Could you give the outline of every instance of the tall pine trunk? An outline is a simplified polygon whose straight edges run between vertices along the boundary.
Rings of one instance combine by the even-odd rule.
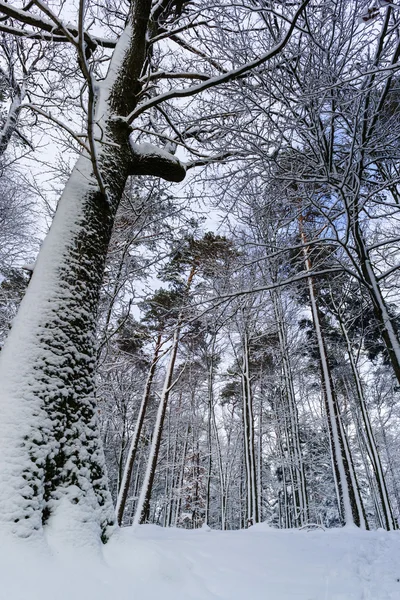
[[[338,314],[338,319],[341,330],[345,340],[352,373],[355,381],[358,404],[358,409],[360,413],[363,427],[362,431],[365,445],[375,478],[379,498],[381,505],[381,510],[383,514],[384,526],[387,530],[396,529],[396,524],[394,520],[391,504],[386,484],[384,472],[372,427],[367,406],[364,395],[364,391],[361,379],[356,363],[348,333],[340,314]]]
[[[124,512],[129,490],[133,468],[140,438],[141,433],[150,398],[152,385],[159,357],[162,340],[161,334],[159,334],[156,341],[152,362],[149,371],[146,382],[140,407],[130,445],[128,456],[125,465],[117,500],[116,514],[118,525],[122,524]]]
[[[331,371],[326,350],[326,346],[321,325],[321,320],[312,275],[307,278],[313,322],[317,341],[320,360],[323,391],[325,402],[332,455],[333,469],[339,505],[340,516],[346,525],[354,524],[364,529],[368,527],[352,459],[339,408],[333,384]],[[303,246],[303,253],[306,273],[313,271],[306,237],[303,227],[303,216],[299,219],[300,235]]]
[[[250,376],[250,354],[248,335],[245,324],[244,326],[243,339],[243,357],[241,377],[242,383],[243,411],[243,427],[244,449],[246,484],[247,525],[252,525],[258,522],[259,518],[258,512],[257,493],[257,471],[255,454],[254,435],[254,420],[253,401]]]
[[[272,295],[275,317],[277,325],[285,389],[287,401],[288,417],[288,434],[287,445],[291,455],[295,472],[296,483],[294,497],[295,502],[296,524],[301,526],[307,523],[309,514],[306,479],[302,451],[300,442],[299,423],[291,362],[288,350],[288,342],[282,307],[281,299],[275,290]]]

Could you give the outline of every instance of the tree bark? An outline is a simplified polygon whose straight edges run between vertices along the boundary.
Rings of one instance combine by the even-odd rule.
[[[323,388],[332,453],[333,468],[337,489],[337,493],[339,501],[340,515],[346,525],[353,523],[362,528],[368,528],[364,508],[360,494],[352,460],[345,433],[333,384],[330,367],[327,355],[325,342],[320,322],[320,314],[317,303],[313,280],[311,276],[307,280],[309,291],[312,315],[320,359]],[[303,228],[303,218],[301,215],[299,223],[301,240],[303,244],[303,253],[306,272],[310,272],[312,268],[306,237]]]
[[[342,333],[346,342],[347,350],[352,373],[355,381],[358,403],[358,408],[360,412],[363,426],[363,437],[369,460],[372,466],[384,521],[384,527],[388,530],[393,530],[397,528],[394,520],[392,508],[386,484],[384,472],[382,465],[380,456],[373,432],[368,410],[365,400],[363,387],[360,375],[354,358],[353,351],[347,330],[339,313],[337,316]]]
[[[149,371],[138,416],[136,422],[134,431],[129,450],[128,456],[123,473],[122,482],[119,490],[116,509],[116,513],[118,525],[121,525],[129,490],[131,478],[139,441],[146,413],[150,397],[151,389],[158,361],[162,339],[159,333],[156,343],[152,362]]]
[[[257,473],[254,446],[254,425],[253,402],[250,377],[248,334],[246,330],[246,326],[244,323],[243,342],[243,358],[241,378],[242,382],[243,410],[243,425],[244,447],[247,501],[247,524],[252,525],[258,522],[257,485],[256,481]]]
[[[171,349],[169,362],[162,392],[159,404],[148,461],[143,483],[134,519],[134,524],[140,524],[146,522],[149,515],[151,495],[161,441],[163,426],[170,393],[173,383],[173,377],[179,342],[180,330],[179,325],[175,332]]]
[[[151,2],[147,0],[135,0],[131,5],[128,21],[115,49],[107,77],[101,85],[94,116],[95,129],[107,143],[97,148],[97,171],[93,158],[83,152],[74,167],[60,200],[53,223],[40,253],[29,285],[11,333],[1,353],[0,372],[2,383],[0,403],[0,515],[5,531],[22,536],[40,532],[49,518],[58,521],[54,528],[64,530],[66,538],[84,539],[84,534],[100,536],[105,541],[114,522],[112,503],[107,484],[103,453],[97,430],[97,414],[94,379],[96,313],[105,260],[115,214],[132,166],[127,129],[113,117],[127,115],[136,106],[137,81],[141,74],[145,58],[147,25]],[[95,175],[94,171],[101,172],[101,180]]]
[[[380,327],[380,332],[384,342],[396,377],[400,384],[400,343],[397,330],[393,320],[389,313],[388,308],[371,262],[369,252],[359,225],[357,216],[357,222],[354,223],[353,229],[353,233],[355,241],[355,246],[360,263],[360,268],[373,305],[374,313]]]
[[[275,316],[277,325],[285,389],[286,393],[289,416],[288,435],[287,444],[293,458],[295,473],[296,484],[294,498],[295,502],[296,524],[302,526],[308,522],[309,511],[308,506],[307,487],[301,446],[300,442],[298,412],[293,382],[293,376],[289,353],[283,312],[280,298],[278,296],[278,292],[274,291],[272,294]]]

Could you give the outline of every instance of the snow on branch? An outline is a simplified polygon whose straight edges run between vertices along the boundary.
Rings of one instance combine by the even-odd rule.
[[[133,158],[130,175],[146,175],[159,177],[167,181],[176,182],[183,181],[186,175],[186,167],[177,157],[163,149],[148,143],[136,144],[130,138],[130,145]]]
[[[218,163],[223,164],[227,162],[231,158],[235,159],[249,157],[248,153],[239,152],[235,151],[229,151],[221,153],[211,156],[206,156],[195,159],[186,164],[186,168],[187,170],[198,167],[205,166],[212,164]]]
[[[130,124],[140,115],[147,110],[163,102],[176,98],[182,98],[189,97],[221,84],[236,80],[258,67],[267,62],[282,51],[289,41],[299,18],[311,0],[304,0],[296,12],[286,33],[281,41],[272,49],[255,60],[247,63],[237,68],[214,77],[211,77],[201,83],[182,89],[173,89],[148,100],[136,108],[126,117],[126,121]]]
[[[0,1],[0,13],[7,18],[11,18],[22,24],[28,25],[39,29],[39,33],[26,31],[7,24],[2,23],[0,30],[21,37],[29,37],[33,39],[43,39],[47,41],[64,42],[68,41],[68,37],[64,34],[66,30],[73,37],[78,37],[78,30],[76,26],[70,24],[66,24],[61,28],[56,26],[53,21],[42,17],[39,17],[29,12],[26,7],[23,9],[17,8],[9,4],[5,1]],[[115,41],[94,37],[85,32],[85,42],[90,50],[94,51],[98,45],[109,48],[115,48]]]

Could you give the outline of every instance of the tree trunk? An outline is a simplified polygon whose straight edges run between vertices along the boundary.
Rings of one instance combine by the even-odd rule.
[[[152,489],[160,447],[164,421],[170,393],[173,386],[173,376],[178,349],[183,318],[181,313],[178,318],[174,334],[170,353],[170,357],[157,413],[150,453],[141,492],[138,503],[134,521],[135,524],[144,523],[148,517],[149,513]],[[189,294],[191,286],[197,270],[197,266],[193,265],[191,269],[186,283],[185,296],[187,298]]]
[[[341,516],[345,524],[354,524],[364,529],[368,527],[355,473],[344,429],[334,388],[326,350],[325,342],[320,322],[320,315],[317,303],[313,280],[311,276],[307,278],[309,291],[312,315],[319,353],[323,386],[323,392],[325,400],[333,463]],[[303,244],[303,253],[306,272],[312,271],[312,267],[306,238],[303,228],[303,220],[301,216],[299,223],[301,240]]]
[[[190,427],[189,422],[186,427],[185,434],[184,442],[182,452],[179,471],[177,475],[176,482],[176,488],[178,492],[176,500],[175,505],[174,526],[177,527],[179,522],[179,518],[182,501],[182,493],[184,478],[185,468],[187,456],[187,451],[189,436]]]
[[[384,527],[388,530],[396,529],[396,525],[394,519],[390,499],[388,493],[383,469],[379,453],[372,428],[367,406],[365,400],[363,387],[353,353],[350,340],[345,326],[342,320],[338,314],[338,321],[346,343],[348,355],[356,387],[358,402],[358,407],[361,414],[361,418],[363,426],[363,435],[367,453],[373,469],[384,519]]]
[[[122,523],[125,506],[129,490],[133,467],[137,451],[139,441],[146,413],[150,397],[151,389],[159,357],[162,339],[161,333],[159,334],[156,343],[152,361],[145,386],[142,401],[140,406],[130,447],[122,478],[122,482],[119,490],[116,509],[116,513],[118,525]]]
[[[361,271],[374,308],[374,313],[380,327],[380,332],[384,342],[396,377],[400,384],[400,345],[398,333],[392,317],[390,315],[378,281],[370,259],[369,252],[367,248],[358,222],[355,222],[353,229],[356,250],[360,263]]]
[[[220,488],[220,493],[221,529],[225,531],[226,513],[226,507],[225,478],[223,468],[222,456],[218,430],[215,413],[214,398],[214,363],[215,341],[215,334],[213,334],[211,349],[208,367],[208,421],[207,425],[208,439],[208,450],[209,454],[207,486],[206,493],[206,511],[205,522],[209,524],[210,498],[210,486],[212,466],[212,437],[214,436]]]
[[[241,376],[242,380],[243,410],[243,426],[244,446],[247,500],[247,525],[252,525],[258,522],[257,488],[256,477],[257,473],[254,446],[254,425],[253,402],[250,377],[248,335],[244,326],[243,341],[243,357],[242,372]]]
[[[272,295],[275,315],[277,324],[284,382],[286,392],[289,417],[289,432],[287,443],[293,457],[296,483],[295,506],[296,520],[298,525],[304,525],[308,520],[308,506],[307,489],[302,451],[300,442],[298,413],[293,382],[293,376],[288,347],[287,336],[284,321],[284,317],[280,298],[278,297],[278,293],[274,291]]]
[[[106,539],[114,519],[111,498],[108,490],[102,449],[97,428],[97,412],[94,389],[96,313],[105,260],[115,214],[132,166],[127,129],[114,119],[115,115],[127,115],[136,105],[137,80],[140,76],[145,58],[145,36],[150,7],[150,0],[137,0],[132,2],[127,25],[116,46],[107,77],[101,84],[94,117],[96,136],[109,143],[97,147],[97,166],[85,152],[79,158],[70,176],[60,200],[53,223],[39,255],[32,277],[11,333],[1,353],[0,372],[2,383],[0,403],[0,514],[6,531],[26,537],[40,531],[51,516],[54,529],[64,530],[66,538],[85,540],[85,533]]]
[[[151,494],[161,442],[162,432],[169,396],[173,383],[173,376],[179,342],[180,330],[179,325],[175,331],[166,375],[157,413],[153,436],[145,474],[139,499],[136,509],[134,520],[134,524],[138,524],[145,523],[149,515]]]
[[[17,131],[18,121],[22,103],[26,94],[25,83],[20,86],[15,83],[13,91],[13,98],[4,124],[0,132],[0,156],[1,158],[7,149],[12,136]]]

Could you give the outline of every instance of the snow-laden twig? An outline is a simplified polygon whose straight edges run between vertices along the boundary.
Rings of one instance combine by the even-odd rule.
[[[176,98],[183,98],[193,96],[216,86],[233,81],[250,72],[256,68],[267,62],[282,51],[289,41],[297,22],[310,0],[304,0],[300,7],[296,12],[290,25],[282,41],[273,48],[255,60],[249,62],[237,68],[215,77],[210,77],[207,81],[182,89],[173,89],[158,96],[150,99],[139,106],[126,117],[126,121],[130,124],[141,114],[150,108],[168,100]]]
[[[27,10],[19,9],[3,1],[0,1],[0,13],[15,20],[20,23],[32,26],[38,28],[40,32],[45,32],[43,38],[36,32],[30,32],[11,27],[9,33],[23,37],[33,37],[33,39],[46,39],[58,42],[64,41],[68,41],[65,31],[74,37],[78,37],[78,29],[72,24],[64,24],[61,30],[52,20],[34,15]],[[115,41],[92,36],[85,32],[85,40],[93,52],[98,45],[108,48],[114,48],[116,43]],[[6,31],[7,25],[1,24],[0,29]],[[48,6],[41,3],[41,8],[44,7],[50,10]]]

